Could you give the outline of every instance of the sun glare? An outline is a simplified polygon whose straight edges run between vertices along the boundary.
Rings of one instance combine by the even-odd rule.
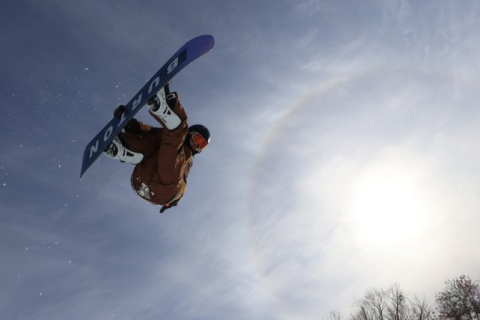
[[[351,214],[357,239],[362,244],[372,244],[383,245],[402,244],[413,241],[420,234],[423,224],[423,219],[425,212],[425,205],[422,199],[422,191],[420,185],[409,172],[403,172],[394,167],[385,167],[385,168],[369,170],[360,176],[355,185],[353,191]]]

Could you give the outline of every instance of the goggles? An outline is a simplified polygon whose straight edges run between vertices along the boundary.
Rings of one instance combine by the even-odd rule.
[[[193,148],[198,152],[202,151],[208,144],[208,142],[200,133],[192,131],[191,134],[190,143]]]

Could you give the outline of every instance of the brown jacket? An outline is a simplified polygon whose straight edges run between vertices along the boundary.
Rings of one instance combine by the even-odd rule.
[[[193,158],[191,149],[184,144],[188,131],[187,115],[177,96],[176,100],[169,103],[173,112],[179,116],[182,122],[175,130],[167,130],[162,121],[155,114],[150,113],[162,126],[161,131],[151,130],[151,127],[140,123],[143,131],[139,133],[125,132],[120,135],[130,150],[141,153],[145,156],[142,161],[136,165],[132,174],[131,179],[132,189],[142,198],[153,204],[162,205],[167,205],[179,200],[184,194],[186,187],[188,174],[193,163]]]

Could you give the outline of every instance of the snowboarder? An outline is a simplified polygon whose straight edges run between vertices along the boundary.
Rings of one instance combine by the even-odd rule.
[[[186,190],[187,180],[194,156],[202,151],[208,144],[210,140],[210,132],[205,126],[201,125],[188,126],[187,114],[176,92],[170,93],[168,84],[147,102],[150,114],[161,124],[163,128],[158,128],[147,125],[135,119],[131,119],[125,126],[123,131],[105,148],[104,153],[111,158],[135,165],[131,178],[131,185],[138,196],[153,204],[162,206],[160,212],[177,205]],[[120,118],[125,108],[121,105],[115,109],[114,116]]]

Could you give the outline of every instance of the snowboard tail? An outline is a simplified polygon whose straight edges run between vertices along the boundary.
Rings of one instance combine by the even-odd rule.
[[[212,49],[214,45],[214,38],[210,35],[204,35],[195,38],[189,41],[176,52],[144,86],[125,107],[125,110],[120,118],[113,118],[87,145],[84,151],[83,156],[80,178],[101,154],[104,149],[121,131],[126,123],[135,116],[135,115],[148,100],[173,79],[183,68]]]

